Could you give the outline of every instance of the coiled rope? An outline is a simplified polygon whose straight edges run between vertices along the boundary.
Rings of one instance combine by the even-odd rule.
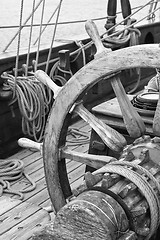
[[[42,141],[45,127],[46,119],[49,112],[52,104],[53,102],[53,95],[52,91],[43,84],[33,77],[29,76],[31,77],[17,77],[16,86],[16,93],[15,95],[9,104],[11,106],[14,102],[18,101],[19,110],[20,110],[22,117],[22,129],[23,133],[28,135],[38,142]],[[7,84],[10,86],[11,90],[13,90],[15,86],[15,77],[6,73],[3,73],[1,77],[7,80]]]
[[[150,79],[147,85],[146,87],[145,85],[145,90],[147,91],[151,91],[158,92],[159,90],[160,78],[160,74],[158,69],[156,69],[157,74],[152,78]]]
[[[9,194],[18,195],[21,200],[24,198],[24,194],[22,193],[26,193],[31,191],[35,189],[36,187],[36,185],[34,181],[32,181],[28,174],[27,175],[24,171],[24,165],[22,161],[17,159],[13,159],[11,160],[0,160],[0,196],[2,196],[4,192],[5,193]],[[28,180],[31,186],[29,188],[18,191],[15,190],[10,187],[10,182],[17,180],[18,180],[23,177],[23,176]]]
[[[70,78],[73,74],[71,70],[69,70],[67,71],[60,68],[60,63],[58,60],[54,65],[53,63],[52,69],[51,67],[50,73],[49,75],[52,80],[60,86],[64,86],[67,81],[65,77],[66,74],[70,76]],[[63,75],[65,76],[62,76]]]
[[[159,184],[157,184],[155,179],[152,175],[152,178],[151,175],[148,170],[141,169],[143,168],[135,164],[126,162],[125,160],[124,164],[122,161],[118,161],[110,164],[106,165],[100,169],[95,171],[94,174],[105,173],[115,173],[120,175],[124,177],[134,183],[138,188],[148,203],[150,210],[150,220],[151,218],[150,225],[150,232],[148,236],[146,236],[145,240],[149,240],[151,237],[156,231],[159,225],[160,221],[160,203],[156,193],[155,192],[148,181],[144,178],[143,173],[148,177],[154,181],[159,191]],[[141,171],[140,175],[138,172],[137,172],[127,167],[123,167],[125,166],[123,165],[135,168]]]
[[[67,137],[68,135],[67,141],[67,145],[72,146],[77,146],[79,145],[88,144],[90,140],[89,136],[85,131],[79,130],[80,129],[74,127],[70,127],[68,130]]]

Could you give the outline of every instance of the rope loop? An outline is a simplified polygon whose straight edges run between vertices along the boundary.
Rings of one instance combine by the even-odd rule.
[[[89,136],[86,132],[82,131],[81,131],[77,128],[70,127],[68,130],[68,132],[67,145],[71,146],[75,146],[79,145],[88,144],[90,140]]]
[[[152,174],[147,170],[138,165],[135,164],[131,162],[124,161],[117,161],[108,164],[101,168],[95,171],[94,174],[107,173],[115,173],[126,178],[128,180],[135,184],[140,192],[145,198],[149,206],[150,212],[150,220],[151,218],[150,227],[150,232],[148,236],[146,236],[145,240],[149,240],[151,236],[155,233],[159,225],[160,221],[160,203],[157,195],[150,184],[150,182],[148,182],[144,176],[144,174],[150,179],[153,181],[159,191],[160,190],[160,186],[159,184]],[[140,173],[136,171],[132,170],[135,169],[141,172]]]
[[[42,141],[45,127],[46,119],[51,108],[52,102],[53,104],[53,92],[42,83],[37,80],[34,76],[19,76],[17,77],[16,86],[16,93],[15,95],[10,102],[9,105],[13,105],[17,100],[22,119],[22,129],[23,133],[28,135],[33,138],[34,138],[35,141],[40,142]],[[15,86],[15,77],[12,75],[5,73],[4,73],[0,76],[6,80],[12,91],[14,90]]]
[[[85,52],[84,46],[82,42],[83,41],[78,41],[76,40],[75,42],[77,46],[78,46],[82,53],[83,59],[83,66],[86,65],[86,61]],[[78,57],[80,53],[80,52],[79,50]],[[75,60],[74,59],[74,61],[75,61]]]
[[[67,71],[63,69],[59,66],[59,59],[52,67],[50,71],[49,77],[59,86],[64,86],[67,81],[65,77],[64,77],[67,74],[71,76],[69,77],[73,76],[73,74],[71,70]],[[65,75],[63,76],[61,75]]]
[[[24,171],[24,164],[21,160],[17,159],[13,159],[11,160],[0,160],[0,196],[2,196],[4,192],[5,193],[19,196],[20,201],[21,200],[24,198],[24,194],[23,193],[29,192],[35,189],[36,188],[36,184],[35,183]],[[10,183],[23,177],[23,176],[29,181],[30,187],[27,188],[22,190],[17,191],[11,188]]]

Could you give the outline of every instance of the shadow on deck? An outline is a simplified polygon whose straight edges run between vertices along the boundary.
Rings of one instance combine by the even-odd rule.
[[[34,152],[28,149],[24,149],[9,158],[10,159],[19,159],[23,161],[24,165],[24,172],[28,174],[31,179],[37,184],[35,189],[24,194],[24,199],[22,200],[17,199],[17,197],[13,195],[4,193],[0,198],[0,240],[24,240],[28,239],[36,232],[41,230],[45,224],[49,222],[51,218],[54,219],[54,212],[49,213],[45,209],[51,206],[51,202],[48,193],[44,173],[43,161],[42,157],[39,152]],[[69,160],[66,160],[67,164],[67,168],[69,180],[72,188],[74,188],[78,186],[82,180],[84,173],[85,169],[85,165],[80,163]],[[24,176],[20,180],[11,182],[11,190],[17,191],[29,188],[30,184]],[[72,127],[77,128],[82,131],[85,131],[89,137],[90,133],[90,127],[83,121],[75,123]],[[77,141],[77,145],[73,146],[71,144],[70,148],[82,152],[88,152],[89,143],[78,145],[78,139]]]

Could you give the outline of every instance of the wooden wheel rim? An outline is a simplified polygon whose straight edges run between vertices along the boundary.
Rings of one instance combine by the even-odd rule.
[[[101,80],[105,76],[121,70],[140,67],[141,68],[147,67],[154,68],[160,68],[160,49],[158,44],[148,44],[146,45],[134,46],[114,51],[115,52],[105,53],[99,54],[99,58],[92,61],[81,69],[67,82],[63,88],[59,93],[54,103],[47,122],[43,147],[43,154],[45,174],[47,186],[52,203],[56,211],[57,211],[66,203],[65,200],[60,183],[59,169],[59,145],[61,137],[61,131],[63,127],[65,121],[68,115],[69,111],[77,99],[85,90]],[[64,166],[64,174],[66,174],[66,170]],[[105,80],[109,82],[109,79]]]

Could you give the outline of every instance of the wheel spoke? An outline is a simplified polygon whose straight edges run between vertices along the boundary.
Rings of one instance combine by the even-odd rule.
[[[121,83],[120,79],[116,73],[115,76],[111,77],[111,81],[112,87],[115,93],[119,103],[122,113],[123,118],[127,129],[130,136],[136,138],[142,136],[145,132],[145,126],[143,121],[139,115],[130,102]],[[96,46],[97,52],[95,56],[97,58],[108,51],[103,45],[99,35],[98,30],[94,22],[92,21],[87,21],[86,24],[86,28],[87,32]]]
[[[20,138],[18,141],[19,146],[24,147],[22,148],[27,148],[34,149],[35,150],[40,151],[40,152],[42,156],[42,151],[43,143],[39,143],[34,141],[27,138]]]
[[[109,156],[97,155],[90,154],[78,152],[73,150],[71,150],[67,147],[64,147],[60,149],[60,158],[70,159],[87,165],[92,167],[96,169],[98,169],[110,162],[116,160],[115,158]]]
[[[112,87],[118,100],[119,104],[122,114],[125,125],[128,132],[131,137],[136,138],[140,137],[141,136],[145,133],[146,129],[145,130],[145,125],[142,119],[134,108],[126,94],[122,84],[119,77],[115,75],[116,76],[112,77],[111,82]]]
[[[142,45],[121,49],[111,52],[112,51],[99,52],[99,56],[77,72],[71,78],[64,86],[63,88],[56,88],[57,94],[55,94],[56,98],[48,119],[45,131],[45,135],[43,151],[45,174],[47,185],[52,203],[57,212],[65,203],[65,199],[69,196],[70,192],[69,183],[66,170],[65,157],[69,157],[69,153],[65,152],[60,154],[60,147],[65,146],[67,132],[70,122],[71,114],[69,114],[73,108],[82,117],[90,121],[94,127],[98,125],[98,130],[102,136],[102,139],[107,139],[106,142],[112,140],[112,144],[116,145],[114,140],[111,136],[112,132],[105,124],[102,128],[102,124],[97,121],[91,113],[86,112],[83,106],[76,106],[75,102],[82,96],[84,96],[84,92],[103,79],[122,70],[140,67],[141,68],[160,68],[160,49],[158,44],[149,44],[145,45]],[[114,137],[119,140],[119,138],[113,133]],[[36,72],[35,76],[41,73],[43,72]],[[108,78],[104,81],[109,81],[112,79]],[[109,140],[106,138],[109,134]],[[78,156],[74,157],[75,159],[80,157]],[[70,153],[70,157],[73,158],[73,157]],[[51,80],[49,84],[52,84]],[[81,160],[83,160],[82,156]]]
[[[116,131],[102,122],[102,121],[97,118],[92,114],[80,103],[81,104],[74,104],[72,108],[72,111],[76,112],[79,116],[89,124],[97,133],[108,147],[113,150],[118,152],[122,151],[123,147],[127,144],[125,138],[120,134]],[[54,93],[54,96],[57,96],[62,87],[58,87],[49,77],[46,73],[41,70],[38,70],[35,74],[36,78],[40,81],[44,83],[44,84],[49,86]]]
[[[123,148],[127,143],[125,139],[122,135],[112,128],[107,125],[102,121],[89,112],[83,105],[82,103],[79,104],[75,106],[74,111],[75,112],[92,127],[96,133],[100,136],[104,143],[111,149],[118,152],[121,152]]]

